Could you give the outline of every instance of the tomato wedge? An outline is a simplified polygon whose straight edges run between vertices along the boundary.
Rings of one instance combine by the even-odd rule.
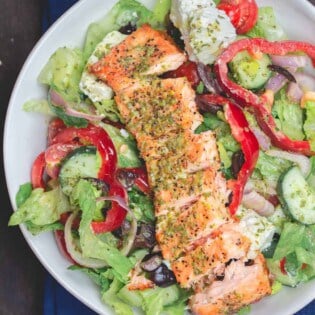
[[[187,79],[190,83],[193,88],[196,88],[200,82],[200,79],[197,68],[197,64],[193,62],[189,61],[187,61],[178,68],[175,70],[169,72],[164,75],[165,78],[173,78],[186,77]]]
[[[58,143],[50,146],[46,149],[45,153],[46,169],[46,173],[53,179],[57,178],[59,174],[61,161],[72,151],[81,145],[74,143],[68,143],[64,144],[62,143]]]
[[[229,17],[233,25],[236,29],[237,34],[244,34],[251,30],[257,22],[258,16],[258,7],[255,0],[221,0],[218,6],[218,9],[223,10]]]
[[[63,121],[59,118],[55,118],[51,120],[48,127],[48,133],[47,142],[48,146],[50,146],[55,136],[61,131],[67,128]]]
[[[43,179],[43,175],[45,170],[46,161],[45,163],[45,152],[43,152],[38,155],[33,164],[31,172],[31,180],[33,188],[33,189],[38,188],[45,188],[45,184]]]

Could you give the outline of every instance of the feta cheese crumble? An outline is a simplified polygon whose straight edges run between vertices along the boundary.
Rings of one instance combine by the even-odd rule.
[[[109,52],[111,48],[117,45],[123,41],[127,36],[117,31],[114,31],[107,34],[103,40],[99,43],[94,51],[88,60],[87,64],[84,71],[83,71],[80,83],[80,87],[81,91],[91,99],[94,103],[103,101],[104,100],[112,99],[113,95],[112,89],[102,81],[98,80],[96,76],[88,72],[88,67],[98,61]]]
[[[236,32],[229,18],[224,11],[217,9],[213,1],[198,0],[186,1],[174,0],[172,3],[170,18],[175,26],[180,30],[183,39],[185,43],[185,47],[191,61],[200,62],[204,64],[212,64],[223,49],[227,47],[230,43],[236,39]]]
[[[247,209],[243,207],[239,207],[237,215],[240,220],[239,225],[241,230],[243,234],[249,238],[251,242],[251,246],[249,254],[249,258],[254,259],[258,250],[261,251],[269,247],[272,241],[274,235],[277,231],[276,226],[270,222],[267,218],[259,215],[254,211],[250,209]]]

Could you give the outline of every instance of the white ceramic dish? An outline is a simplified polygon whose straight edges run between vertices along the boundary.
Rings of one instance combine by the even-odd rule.
[[[22,103],[31,98],[41,98],[46,96],[46,89],[37,83],[36,79],[40,71],[50,56],[60,46],[81,46],[88,26],[91,22],[100,19],[116,1],[112,0],[103,1],[95,0],[81,0],[59,19],[42,38],[35,47],[25,63],[14,88],[7,113],[4,137],[4,161],[7,184],[12,204],[15,208],[15,195],[20,184],[29,181],[31,165],[35,157],[45,147],[46,139],[46,130],[48,118],[38,114],[25,113],[21,109]],[[27,242],[46,269],[70,292],[85,304],[98,313],[103,314],[113,314],[112,310],[101,302],[98,288],[83,273],[70,271],[67,268],[69,264],[60,254],[51,233],[44,233],[34,238],[22,225],[21,229]],[[314,29],[315,23],[315,8],[305,0],[257,0],[259,5],[271,5],[275,8],[278,20],[291,39],[307,40],[315,43]],[[251,315],[263,315],[267,314],[284,315],[293,314],[315,298],[315,280],[294,289],[286,288],[276,295],[265,299],[253,306]],[[155,0],[142,0],[149,8]]]

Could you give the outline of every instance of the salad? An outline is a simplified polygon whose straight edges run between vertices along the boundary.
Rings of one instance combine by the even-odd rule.
[[[17,211],[10,217],[9,226],[24,223],[33,235],[53,230],[60,250],[69,261],[70,269],[83,271],[99,285],[101,298],[119,314],[133,314],[134,308],[140,308],[147,314],[182,314],[188,309],[197,314],[221,314],[248,311],[250,304],[270,294],[275,294],[285,286],[294,287],[313,278],[315,274],[314,256],[315,220],[315,167],[314,152],[315,78],[311,63],[315,61],[315,46],[310,44],[287,40],[285,32],[277,22],[272,7],[258,7],[253,0],[235,1],[179,1],[159,0],[152,12],[135,0],[119,0],[103,19],[90,25],[83,48],[60,47],[51,57],[39,75],[39,82],[48,87],[47,99],[27,101],[23,110],[44,113],[52,117],[48,127],[47,148],[37,156],[32,167],[30,182],[21,185],[16,197]],[[170,176],[183,184],[169,214],[160,204],[172,184]],[[210,197],[214,214],[211,220],[202,212]],[[197,160],[192,165],[185,155],[191,147]],[[140,110],[134,105],[140,100],[139,92],[147,97]],[[171,121],[166,121],[158,106],[166,107]],[[193,181],[189,195],[184,195],[188,177]],[[187,97],[192,97],[193,105],[187,106]],[[148,37],[153,44],[140,42]],[[231,251],[224,246],[234,246]],[[245,288],[250,282],[251,290]]]

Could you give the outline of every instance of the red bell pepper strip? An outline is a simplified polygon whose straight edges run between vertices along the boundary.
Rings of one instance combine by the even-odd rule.
[[[202,95],[204,101],[207,100],[210,104],[214,104],[224,106],[225,117],[230,126],[232,134],[236,141],[238,141],[241,146],[242,151],[244,155],[244,162],[233,185],[232,200],[229,206],[229,210],[232,216],[236,213],[242,199],[244,188],[255,167],[259,154],[259,144],[254,134],[250,129],[245,116],[241,109],[235,104],[228,99],[218,95],[212,94]]]
[[[33,189],[38,188],[45,188],[45,183],[43,179],[43,176],[45,169],[46,164],[45,159],[45,152],[43,152],[39,154],[35,160],[32,166],[31,173],[31,180],[33,188]]]
[[[285,268],[286,261],[286,257],[285,257],[281,259],[279,263],[280,271],[285,275],[287,275],[287,272]]]
[[[310,57],[315,66],[315,46],[308,43],[293,41],[270,42],[264,39],[258,38],[251,39],[247,38],[232,43],[220,56],[217,60],[214,66],[214,70],[219,84],[225,93],[233,99],[239,105],[251,107],[254,111],[258,123],[263,130],[270,138],[273,144],[274,145],[285,150],[297,152],[307,155],[314,155],[315,152],[311,150],[309,141],[300,141],[292,140],[282,132],[277,129],[275,121],[271,113],[270,107],[264,97],[261,97],[246,89],[231,80],[228,75],[228,64],[239,51],[247,50],[254,54],[263,53],[277,55],[285,55],[289,53],[303,52]]]
[[[126,200],[127,196],[126,192],[120,183],[116,180],[115,176],[117,164],[117,157],[115,149],[111,139],[103,128],[90,125],[86,128],[77,128],[71,127],[60,131],[52,141],[52,144],[61,143],[71,143],[76,140],[83,144],[90,144],[95,145],[102,158],[102,164],[97,177],[110,185],[109,196],[118,196]],[[117,203],[112,201],[112,207],[107,213],[105,221],[99,222],[92,222],[91,224],[92,228],[95,233],[103,233],[111,231],[119,227],[122,223],[126,216],[126,210]]]
[[[101,233],[112,231],[120,227],[122,223],[126,216],[126,210],[117,203],[112,201],[112,205],[111,209],[107,212],[105,221],[93,221],[91,224],[93,230],[96,234]],[[126,191],[118,181],[110,182],[109,196],[115,196],[122,197],[125,201],[127,197]]]

